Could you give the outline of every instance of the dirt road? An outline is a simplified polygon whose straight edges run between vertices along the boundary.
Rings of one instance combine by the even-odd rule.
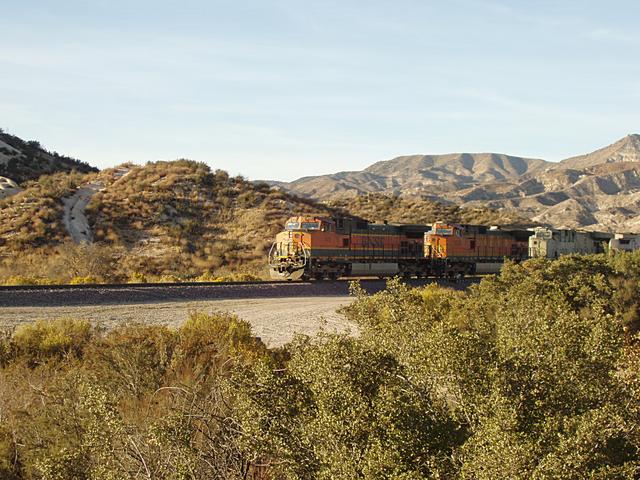
[[[75,243],[87,242],[88,243],[92,241],[93,237],[88,221],[85,215],[85,209],[91,198],[103,186],[99,184],[88,184],[76,191],[71,197],[64,199],[64,223],[70,235]]]
[[[234,299],[220,300],[146,303],[142,304],[40,307],[25,306],[21,307],[3,307],[0,311],[0,328],[12,328],[20,324],[42,319],[69,318],[85,319],[108,328],[130,323],[165,324],[178,327],[192,311],[209,312],[222,310],[232,312],[251,323],[254,334],[259,337],[270,347],[280,346],[290,341],[296,333],[312,335],[322,330],[334,332],[357,331],[354,325],[347,321],[344,316],[336,312],[337,309],[352,302],[353,298],[342,296],[326,296],[320,297]]]

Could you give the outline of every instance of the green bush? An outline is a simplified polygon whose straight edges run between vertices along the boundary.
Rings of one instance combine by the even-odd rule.
[[[240,395],[240,414],[249,439],[246,449],[267,462],[274,478],[473,478],[634,478],[640,468],[640,403],[638,375],[638,336],[629,332],[640,297],[633,269],[624,269],[604,255],[564,257],[557,261],[538,260],[505,266],[500,276],[488,278],[465,294],[436,287],[413,290],[393,279],[385,291],[369,296],[356,285],[352,288],[358,299],[343,311],[360,327],[357,339],[331,335],[319,341],[302,341],[290,347],[291,359],[276,368],[258,364],[245,378]]]
[[[28,358],[33,361],[38,361],[50,358],[61,358],[72,353],[80,357],[85,347],[93,337],[95,330],[87,320],[60,319],[52,321],[41,320],[31,324],[24,324],[17,327],[11,339],[11,343],[17,355]]]

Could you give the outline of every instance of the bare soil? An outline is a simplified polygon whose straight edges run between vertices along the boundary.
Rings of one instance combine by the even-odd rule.
[[[103,186],[98,184],[89,184],[79,189],[70,197],[64,200],[64,223],[71,236],[75,243],[87,242],[91,242],[93,238],[91,230],[87,219],[85,215],[85,209],[91,198]]]
[[[178,326],[187,319],[190,312],[197,311],[201,312],[228,311],[251,323],[254,334],[259,337],[270,347],[278,347],[292,340],[295,334],[313,335],[321,331],[357,333],[357,328],[342,315],[336,312],[337,308],[350,304],[354,298],[342,296],[314,297],[234,299],[199,301],[156,302],[140,304],[114,305],[57,306],[37,307],[33,306],[7,307],[0,308],[0,329],[11,329],[21,324],[43,319],[68,318],[87,319],[108,329],[132,323],[161,324]]]

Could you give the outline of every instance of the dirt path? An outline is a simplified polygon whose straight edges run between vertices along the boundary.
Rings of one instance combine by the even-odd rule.
[[[280,346],[292,340],[295,333],[312,335],[321,331],[335,332],[358,331],[343,315],[336,312],[338,308],[350,304],[354,298],[342,296],[326,296],[321,297],[271,298],[173,302],[160,302],[124,305],[104,305],[61,307],[3,307],[0,311],[0,328],[12,328],[20,324],[42,319],[69,318],[86,319],[109,328],[134,322],[178,326],[194,311],[206,312],[219,311],[230,311],[251,323],[254,334],[259,337],[270,347]]]
[[[63,220],[66,227],[74,242],[77,243],[85,242],[90,243],[94,239],[85,214],[85,209],[94,194],[103,187],[99,184],[89,184],[78,189],[71,197],[64,199],[64,216]]]

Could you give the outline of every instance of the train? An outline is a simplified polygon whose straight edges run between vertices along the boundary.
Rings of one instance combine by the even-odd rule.
[[[506,259],[518,262],[537,257],[553,258],[570,253],[602,253],[607,248],[626,251],[640,248],[640,236],[539,227],[504,227],[454,224],[442,221],[431,224],[410,224],[372,223],[358,218],[336,218],[319,215],[302,215],[288,218],[284,231],[278,233],[267,257],[271,278],[286,280],[311,280],[336,279],[340,277],[380,277],[401,276],[406,278],[439,277],[457,277],[476,274],[497,273]]]

